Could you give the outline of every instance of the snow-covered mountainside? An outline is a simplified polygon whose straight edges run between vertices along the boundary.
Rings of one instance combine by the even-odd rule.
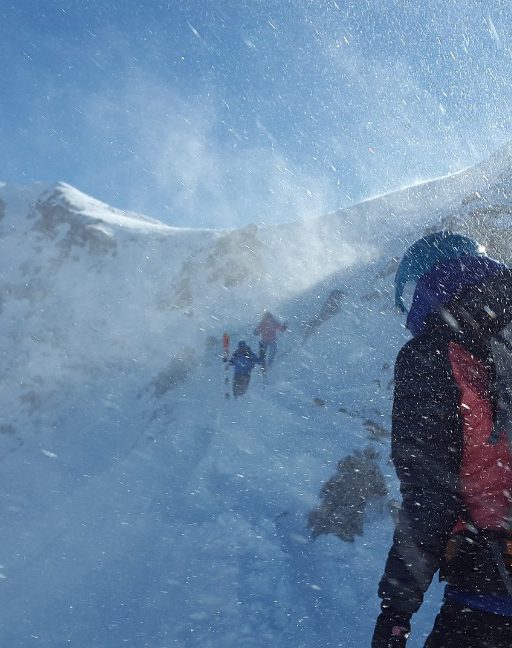
[[[378,604],[375,592],[391,537],[393,500],[397,497],[396,479],[388,455],[393,360],[407,336],[402,317],[393,309],[392,282],[397,259],[417,236],[443,225],[477,236],[496,257],[511,260],[512,154],[508,146],[486,163],[455,175],[418,185],[313,220],[274,227],[211,231],[176,229],[137,214],[120,212],[66,185],[18,187],[0,184],[0,316],[2,371],[0,438],[0,494],[2,521],[0,535],[0,645],[12,647],[138,647],[287,648],[368,645]],[[336,474],[338,460],[353,455],[345,466],[375,454],[389,494],[361,504],[357,491],[343,506],[364,508],[364,516],[353,520],[355,533],[319,534],[315,541],[307,525],[310,512],[318,509],[320,488]],[[255,369],[247,395],[239,400],[225,399],[222,333],[229,332],[233,345],[243,338],[256,348],[253,330],[265,307],[288,323],[288,331],[280,335],[277,360],[266,385]],[[438,595],[435,587],[414,626],[411,648],[422,645]]]

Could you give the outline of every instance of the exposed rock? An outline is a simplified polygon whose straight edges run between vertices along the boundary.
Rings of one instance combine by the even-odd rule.
[[[363,423],[363,425],[368,432],[372,435],[372,437],[378,440],[384,438],[389,437],[390,435],[389,431],[381,425],[370,419],[366,419]]]
[[[245,281],[258,279],[261,275],[263,268],[259,255],[262,248],[262,244],[258,236],[258,231],[256,225],[251,225],[229,233],[221,237],[216,243],[213,250],[208,256],[206,261],[207,277],[208,282],[222,281],[225,287],[235,286]]]
[[[185,309],[190,307],[193,302],[193,292],[192,288],[193,282],[192,278],[193,270],[193,265],[192,261],[188,260],[183,265],[181,280],[175,292],[175,299],[173,305],[173,307],[180,309]]]
[[[76,212],[72,208],[67,206],[65,200],[52,194],[51,196],[38,202],[35,207],[32,215],[35,219],[33,230],[40,232],[42,236],[54,240],[58,239],[56,245],[62,252],[63,256],[68,256],[73,248],[79,247],[86,248],[89,253],[96,255],[112,254],[116,248],[116,241],[100,226],[104,224],[100,220],[88,217]]]
[[[194,353],[190,348],[184,351],[179,355],[174,355],[166,368],[162,370],[152,382],[150,386],[154,394],[157,398],[161,398],[168,392],[175,389],[186,380],[188,375],[197,365],[197,360]]]
[[[220,282],[224,287],[229,288],[245,283],[258,282],[264,273],[264,267],[260,255],[263,246],[258,236],[257,226],[250,225],[241,229],[224,234],[217,240],[212,250],[207,254],[202,250],[185,261],[183,265],[180,278],[176,286],[173,307],[180,309],[188,309],[193,305],[194,297],[193,286],[198,286],[210,283]]]
[[[304,333],[304,343],[312,333],[323,323],[331,318],[335,315],[340,312],[342,303],[344,296],[344,292],[340,289],[334,289],[329,294],[319,314],[307,322]]]
[[[7,424],[0,424],[0,435],[10,436],[14,436],[16,433],[16,429],[14,425],[9,423]]]
[[[30,390],[20,395],[20,402],[27,406],[30,414],[32,414],[40,407],[42,403],[42,399],[39,393],[34,390]]]
[[[342,459],[338,464],[336,474],[323,485],[320,494],[322,501],[319,507],[310,512],[308,519],[308,525],[311,529],[314,538],[324,534],[334,534],[342,540],[349,542],[354,541],[355,537],[363,534],[364,518],[365,509],[369,500],[385,498],[388,493],[384,477],[378,464],[378,453],[371,445],[361,452],[356,450],[353,454]]]

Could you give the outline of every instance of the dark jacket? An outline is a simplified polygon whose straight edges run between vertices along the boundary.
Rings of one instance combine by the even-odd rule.
[[[486,395],[493,413],[495,409],[492,387],[495,369],[490,350],[490,336],[497,331],[456,331],[437,316],[431,318],[423,333],[406,344],[399,353],[395,367],[395,388],[392,418],[392,459],[400,481],[402,505],[391,548],[379,587],[379,595],[394,609],[412,614],[420,607],[424,594],[438,569],[449,584],[458,589],[477,593],[506,596],[507,592],[484,534],[474,529],[461,490],[464,448],[465,404],[461,398],[461,387],[454,374],[453,349],[469,353],[468,357],[479,367],[488,379]],[[470,311],[472,295],[464,307]],[[510,282],[507,289],[511,295]]]
[[[249,375],[254,367],[259,362],[258,358],[247,345],[243,347],[239,347],[233,354],[229,361],[229,364],[233,365],[235,375]]]

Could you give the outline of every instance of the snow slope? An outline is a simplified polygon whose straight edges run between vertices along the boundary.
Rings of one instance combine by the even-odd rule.
[[[357,647],[368,645],[378,604],[375,592],[391,537],[392,523],[385,504],[368,507],[364,535],[350,544],[328,535],[312,541],[306,525],[307,513],[318,504],[319,488],[335,471],[339,458],[370,445],[378,450],[392,498],[397,496],[396,478],[388,460],[392,363],[407,334],[391,300],[395,260],[415,238],[444,221],[475,234],[503,259],[510,255],[509,192],[512,188],[512,161],[507,147],[487,163],[458,174],[396,192],[314,220],[275,227],[222,231],[181,230],[109,207],[68,186],[0,186],[0,349],[3,360],[0,435],[0,644],[14,648],[29,646],[90,648],[121,647]],[[280,337],[279,355],[266,387],[256,370],[246,397],[237,401],[224,399],[224,368],[220,360],[222,332],[256,345],[252,331],[265,306],[289,323],[289,331]],[[422,646],[439,598],[439,587],[435,585],[415,623],[411,648]],[[340,313],[320,324],[304,343],[304,333],[334,288],[345,293]]]

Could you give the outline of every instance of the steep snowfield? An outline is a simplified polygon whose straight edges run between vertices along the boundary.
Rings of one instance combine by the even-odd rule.
[[[392,282],[396,258],[425,230],[448,218],[482,237],[499,230],[502,257],[510,250],[508,224],[481,208],[487,204],[507,206],[512,185],[509,153],[505,150],[488,163],[457,175],[409,188],[309,222],[233,231],[180,231],[136,214],[124,214],[65,185],[20,187],[0,185],[0,281],[2,373],[0,439],[0,498],[3,519],[0,534],[0,645],[12,647],[122,647],[357,647],[368,645],[378,604],[375,592],[393,529],[385,502],[367,508],[364,535],[347,544],[330,535],[312,541],[306,526],[307,513],[318,504],[319,487],[334,473],[339,458],[370,445],[378,450],[391,497],[397,497],[397,483],[388,460],[392,367],[396,352],[407,338],[402,317],[393,311]],[[256,369],[247,396],[237,401],[224,399],[224,367],[220,360],[222,332],[256,345],[252,331],[265,306],[289,323],[289,332],[280,336],[279,355],[266,387]],[[318,316],[330,291],[343,290],[342,311],[315,328],[304,343],[306,324]],[[422,646],[441,590],[435,586],[415,624],[411,647]]]

